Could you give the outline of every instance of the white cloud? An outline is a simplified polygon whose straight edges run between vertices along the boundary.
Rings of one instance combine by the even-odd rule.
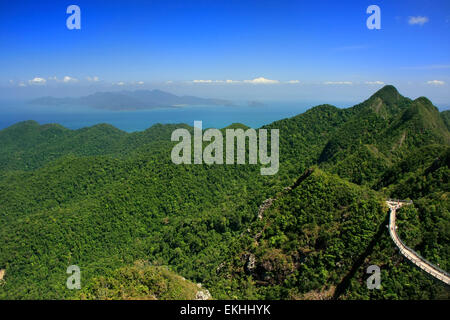
[[[425,16],[410,16],[408,22],[411,25],[423,25],[429,21],[429,18]]]
[[[371,85],[384,85],[384,82],[382,81],[367,81],[366,84]]]
[[[63,81],[65,83],[73,82],[77,82],[78,80],[78,79],[68,76],[64,76]]]
[[[190,82],[195,83],[209,84],[214,83],[232,83],[229,81],[233,81],[231,80],[225,80],[227,81],[221,80],[214,80],[209,79],[205,80],[194,80]]]
[[[426,82],[428,83],[426,84],[433,85],[438,85],[436,86],[444,85],[445,83],[444,81],[436,80],[431,80]]]
[[[115,83],[119,86],[124,86],[125,84],[125,82],[121,81],[117,83]]]
[[[244,81],[238,80],[233,80],[229,79],[225,80],[210,80],[212,79],[204,80],[194,80],[190,81],[193,83],[206,84],[211,84],[215,83],[222,84],[231,84],[240,83],[261,84],[277,84],[281,82],[277,80],[273,80],[262,77],[258,77],[251,80],[242,80]],[[296,82],[290,82],[293,83],[298,83]],[[294,81],[298,81],[296,80],[291,80]]]
[[[36,77],[28,81],[30,83],[28,84],[35,85],[43,85],[47,82],[46,81],[44,78]]]
[[[9,82],[10,84],[14,84],[14,80],[9,80]]]
[[[210,80],[194,80],[191,82],[196,83],[211,83],[214,81]]]
[[[20,87],[26,87],[26,84],[23,82],[21,82],[17,85]]]
[[[54,81],[60,83],[60,82],[69,83],[78,82],[78,79],[69,76],[65,76],[61,79],[58,79],[57,76],[51,76],[47,78],[50,81]]]
[[[353,83],[349,81],[328,81],[323,83],[326,85],[352,85]]]
[[[94,76],[92,77],[88,76],[86,77],[87,81],[92,82],[97,82],[99,81],[99,77],[98,76]]]
[[[301,82],[298,80],[290,80],[285,83],[292,84],[298,84]]]
[[[144,81],[133,81],[129,83],[131,84],[129,85],[136,85],[134,86],[144,85]]]
[[[262,77],[258,77],[251,80],[244,80],[245,83],[260,84],[275,84],[280,82],[277,80],[273,80]]]

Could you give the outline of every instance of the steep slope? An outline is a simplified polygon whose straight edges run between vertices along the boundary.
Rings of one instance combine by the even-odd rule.
[[[450,145],[450,133],[438,109],[427,99],[422,97],[413,101],[400,95],[394,87],[386,86],[380,90],[367,100],[361,104],[345,110],[353,115],[337,130],[335,136],[328,141],[321,154],[319,160],[321,167],[337,173],[353,182],[372,185],[388,167],[399,161],[418,148],[433,144]]]
[[[450,182],[450,147],[444,147],[434,145],[423,149],[411,155],[405,160],[398,164],[398,172],[394,180],[381,180],[385,184],[391,181],[389,186],[382,191],[396,198],[409,198],[414,199],[414,205],[402,208],[397,215],[399,236],[407,245],[415,250],[423,257],[445,270],[450,270],[450,249],[448,245],[450,241]],[[390,176],[386,173],[385,177]]]
[[[223,289],[223,298],[233,293],[236,298],[279,299],[450,299],[450,288],[431,278],[410,264],[399,254],[386,229],[388,212],[383,203],[384,195],[353,184],[317,169],[307,170],[295,185],[278,194],[262,214],[263,219],[252,224],[249,233],[245,233],[233,244],[234,257],[221,264],[218,269],[218,284],[213,292],[218,298]],[[434,164],[435,170],[446,165],[445,185],[436,184],[435,192],[415,201],[413,205],[400,210],[398,217],[398,232],[403,240],[423,256],[445,269],[449,267],[449,226],[450,220],[448,196],[448,163],[441,162],[442,166]],[[381,267],[381,290],[368,290],[366,286],[367,275],[366,270],[371,264]]]
[[[310,166],[316,163],[323,149],[329,140],[337,134],[337,130],[349,120],[349,115],[346,111],[330,105],[322,105],[311,108],[304,113],[290,118],[277,121],[262,127],[266,129],[280,129],[280,172],[277,174],[285,179],[285,184],[296,178],[299,172],[303,171]]]
[[[446,110],[441,112],[441,117],[443,118],[444,122],[446,125],[448,130],[450,130],[450,110]]]
[[[211,299],[209,291],[201,288],[202,287],[187,280],[171,271],[167,267],[159,266],[153,266],[147,262],[143,261],[136,261],[133,265],[120,268],[105,276],[92,279],[81,291],[76,293],[75,297],[84,300],[161,300],[202,300]]]
[[[231,287],[235,290],[243,289],[240,293],[242,298],[246,297],[249,291],[253,292],[253,298],[277,298],[290,299],[304,298],[315,293],[324,293],[323,298],[331,298],[342,279],[359,261],[373,240],[387,215],[380,196],[373,191],[347,182],[334,175],[328,174],[318,169],[307,171],[295,187],[280,194],[269,209],[264,212],[263,219],[252,224],[250,233],[244,235],[237,245],[238,258],[221,270],[220,277],[226,279],[222,283],[224,287]]]
[[[363,144],[355,148],[354,152],[337,161],[330,166],[322,163],[322,168],[327,168],[330,172],[335,173],[341,177],[349,178],[350,181],[359,184],[366,184],[371,185],[376,182],[382,172],[385,172],[392,164],[391,159],[382,153],[373,145]]]

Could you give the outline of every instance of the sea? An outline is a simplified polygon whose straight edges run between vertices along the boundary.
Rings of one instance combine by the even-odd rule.
[[[184,123],[193,126],[194,121],[202,121],[203,128],[223,128],[233,123],[241,123],[253,128],[257,128],[278,120],[295,116],[304,112],[310,108],[321,103],[309,101],[265,101],[263,105],[250,106],[243,103],[230,106],[185,106],[177,108],[163,108],[147,110],[129,111],[116,111],[93,109],[86,107],[70,106],[43,106],[31,105],[24,101],[16,101],[0,100],[0,130],[22,121],[34,120],[41,124],[56,123],[70,129],[78,129],[104,123],[110,124],[121,130],[128,132],[142,131],[157,123],[165,124],[174,123]]]

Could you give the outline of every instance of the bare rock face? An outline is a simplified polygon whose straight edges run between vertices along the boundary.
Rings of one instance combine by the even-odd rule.
[[[260,206],[258,210],[258,219],[261,220],[262,220],[264,211],[268,209],[272,204],[274,200],[275,199],[270,198],[265,200],[264,200],[262,204]]]
[[[269,284],[279,284],[283,282],[289,274],[295,271],[300,261],[304,261],[305,257],[294,257],[284,254],[280,249],[270,249],[263,255],[257,258],[255,254],[251,253],[243,253],[240,260],[244,263],[244,270],[246,274],[252,275],[255,280]]]
[[[216,273],[219,273],[225,265],[225,264],[223,261],[216,269]]]
[[[212,297],[210,293],[207,289],[202,289],[196,293],[196,300],[208,300],[212,299]]]
[[[256,267],[256,258],[254,254],[250,253],[246,254],[245,254],[243,258],[246,260],[245,267],[246,274],[247,273],[253,273]]]

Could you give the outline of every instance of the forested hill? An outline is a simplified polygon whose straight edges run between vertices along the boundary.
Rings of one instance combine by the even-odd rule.
[[[448,112],[441,112],[426,98],[411,99],[403,97],[393,86],[385,86],[362,103],[347,109],[326,105],[317,106],[300,115],[274,122],[263,127],[280,129],[280,170],[275,176],[260,176],[260,165],[176,165],[171,162],[171,134],[175,128],[193,128],[186,124],[153,126],[143,132],[127,133],[105,124],[72,131],[56,124],[40,125],[33,121],[22,122],[0,131],[0,269],[6,272],[0,283],[0,298],[80,298],[80,294],[66,288],[66,267],[75,264],[82,269],[82,297],[98,298],[98,281],[107,281],[115,286],[126,278],[123,272],[135,272],[135,261],[145,261],[155,267],[163,266],[193,282],[201,282],[215,298],[270,298],[274,299],[323,298],[351,299],[356,298],[450,298],[449,289],[429,278],[402,259],[395,249],[384,226],[387,211],[382,201],[389,196],[413,199],[414,205],[398,211],[399,236],[425,258],[450,270],[449,158],[450,140]],[[365,268],[373,263],[381,267],[382,273],[382,290],[367,290]],[[142,298],[142,293],[126,282],[127,298]],[[258,220],[258,209],[265,199],[275,199]],[[170,292],[150,292],[146,297],[173,297]],[[125,298],[111,290],[111,298]],[[234,123],[230,128],[245,127]]]

